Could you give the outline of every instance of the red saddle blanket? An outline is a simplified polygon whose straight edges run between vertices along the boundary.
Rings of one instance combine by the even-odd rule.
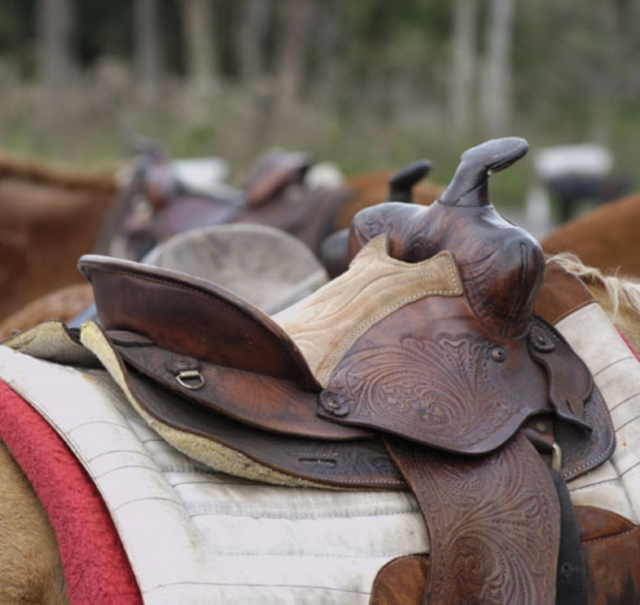
[[[48,515],[55,532],[66,578],[68,595],[72,605],[142,605],[142,599],[133,573],[109,513],[97,489],[68,447],[40,415],[21,397],[0,380],[0,436],[32,484]]]

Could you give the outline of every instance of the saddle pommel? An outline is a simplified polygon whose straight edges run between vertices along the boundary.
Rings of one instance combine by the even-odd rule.
[[[520,338],[526,333],[533,314],[533,305],[543,278],[544,258],[540,245],[528,232],[504,219],[489,202],[487,183],[490,174],[508,167],[526,154],[529,144],[522,138],[505,138],[486,142],[465,152],[448,188],[440,199],[429,207],[416,206],[397,203],[385,203],[362,211],[354,218],[349,237],[349,250],[352,257],[369,241],[382,234],[387,236],[390,256],[399,260],[414,263],[423,261],[447,249],[453,254],[458,265],[468,300],[477,318],[490,333],[505,338]]]

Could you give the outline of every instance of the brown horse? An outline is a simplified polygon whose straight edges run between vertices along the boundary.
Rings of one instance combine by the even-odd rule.
[[[90,305],[93,301],[93,293],[90,285],[85,283],[78,283],[54,291],[28,303],[24,307],[7,317],[4,321],[0,321],[0,340],[4,339],[18,331],[23,331],[46,320],[58,319],[67,324]]]
[[[63,574],[55,536],[45,513],[28,481],[7,450],[0,441],[0,483],[2,490],[0,501],[0,589],[0,604],[27,603],[53,605],[63,605],[69,602],[65,594]],[[586,267],[575,257],[562,256],[551,258],[548,263],[557,263],[580,278],[635,349],[640,351],[640,285],[635,282],[603,275],[600,271]]]
[[[107,207],[114,198],[117,190],[117,182],[114,174],[89,174],[50,166],[41,162],[0,156],[0,293],[0,321],[23,307],[28,303],[56,289],[83,281],[76,267],[78,257],[91,250]]]
[[[563,224],[548,234],[541,241],[542,249],[551,254],[570,252],[578,256],[583,263],[607,273],[618,271],[624,276],[640,278],[640,238],[638,234],[640,230],[640,194],[633,194],[602,206],[583,216]]]
[[[5,605],[21,603],[33,605],[61,605],[69,603],[66,593],[65,581],[53,531],[46,514],[28,480],[12,458],[4,443],[0,442],[0,485],[2,485],[2,497],[0,497],[0,533],[2,544],[0,548],[0,574],[2,578],[0,585],[0,604]]]

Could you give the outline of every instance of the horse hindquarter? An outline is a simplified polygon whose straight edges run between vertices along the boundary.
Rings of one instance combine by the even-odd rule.
[[[27,478],[18,466],[3,442],[0,442],[0,545],[0,605],[14,605],[18,603],[28,605],[65,605],[69,603],[66,593],[65,583],[55,535],[44,510]]]

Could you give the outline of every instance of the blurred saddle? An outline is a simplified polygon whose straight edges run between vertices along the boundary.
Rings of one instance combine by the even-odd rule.
[[[215,191],[196,189],[180,178],[172,163],[154,145],[146,145],[127,185],[105,219],[93,252],[138,260],[155,246],[172,236],[191,229],[214,225],[234,223],[254,223],[278,228],[296,237],[315,251],[324,237],[332,231],[334,218],[339,209],[352,195],[347,189],[338,186],[312,188],[305,185],[305,176],[314,163],[307,153],[272,150],[259,159],[252,168],[241,190],[219,185]]]

